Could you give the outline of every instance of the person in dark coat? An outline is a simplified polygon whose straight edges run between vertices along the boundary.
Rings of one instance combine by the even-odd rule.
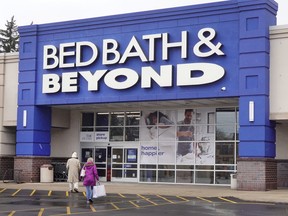
[[[84,170],[85,168],[85,174],[83,182],[84,187],[85,185],[86,191],[86,195],[87,203],[93,203],[93,199],[92,201],[93,195],[93,186],[95,186],[97,181],[99,181],[99,178],[97,168],[95,164],[94,165],[93,157],[92,159],[91,157],[87,159],[87,161],[83,167]]]

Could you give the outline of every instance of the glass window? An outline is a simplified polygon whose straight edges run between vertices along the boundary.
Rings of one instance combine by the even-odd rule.
[[[125,141],[139,141],[139,127],[126,127],[125,130]]]
[[[154,110],[107,112],[87,112],[82,114],[81,125],[81,130],[83,134],[93,134],[98,132],[109,136],[109,141],[121,143],[123,141],[137,144],[139,141],[139,168],[139,180],[142,182],[167,182],[205,184],[230,184],[230,173],[236,171],[236,160],[238,153],[239,125],[239,109],[235,107],[222,108],[210,107],[204,108],[171,110],[167,109],[159,110]],[[112,174],[113,177],[128,176],[132,178],[137,178],[137,171],[131,162],[124,164],[118,164]],[[129,160],[133,160],[134,155],[131,155]],[[124,169],[130,172],[125,173]]]
[[[158,182],[175,182],[175,172],[174,170],[170,170],[166,169],[168,170],[158,170]]]
[[[81,131],[93,131],[94,129],[94,113],[82,113]]]
[[[109,113],[96,113],[96,131],[109,131],[108,125],[109,121]]]
[[[124,112],[114,112],[112,113],[111,114],[111,118],[110,125],[113,126],[124,126],[124,116],[125,118]]]
[[[236,112],[235,108],[219,108],[217,109],[216,110],[216,124],[217,122],[216,129],[216,140],[234,140],[238,138],[238,136],[236,133],[236,125],[238,114],[238,112]]]
[[[214,171],[196,171],[195,179],[195,183],[211,184],[214,184]]]
[[[81,156],[81,162],[87,162],[87,159],[91,157],[93,157],[93,148],[83,148],[81,154],[82,158]]]
[[[216,111],[216,123],[219,124],[235,124],[236,122],[236,115],[235,108],[217,108]]]
[[[111,127],[110,130],[110,141],[121,141],[125,140],[123,138],[124,128],[122,127]]]
[[[230,174],[232,173],[228,172],[216,172],[216,176],[215,183],[218,184],[230,184]]]
[[[156,182],[156,170],[140,170],[140,181],[143,182]]]
[[[138,126],[140,122],[140,112],[126,112],[126,126],[135,125],[137,125]]]
[[[225,143],[217,142],[216,145],[216,164],[234,164],[235,160],[234,162],[234,148],[235,144],[233,142],[229,143],[230,142]]]
[[[179,183],[194,183],[194,171],[177,171],[176,174],[176,182]]]
[[[234,140],[236,139],[236,135],[235,130],[236,129],[234,124],[232,125],[217,125],[216,128],[216,140]]]

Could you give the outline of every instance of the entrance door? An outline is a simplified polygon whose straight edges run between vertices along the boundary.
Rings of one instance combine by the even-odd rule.
[[[112,146],[112,154],[111,156],[112,160],[111,181],[132,182],[137,182],[138,180],[138,176],[137,172],[138,168],[138,153],[137,155],[138,149],[136,148],[129,148],[117,147],[113,148]]]
[[[107,148],[105,147],[98,147],[100,148],[95,148],[95,158],[94,160],[97,167],[98,174],[100,179],[100,181],[107,181]]]

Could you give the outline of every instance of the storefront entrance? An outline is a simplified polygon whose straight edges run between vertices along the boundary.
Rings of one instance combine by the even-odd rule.
[[[100,181],[105,181],[134,182],[138,182],[138,148],[113,147],[96,147],[94,153],[95,163],[97,167],[98,173],[100,177]]]
[[[132,182],[138,182],[138,176],[137,172],[138,168],[138,162],[137,164],[138,159],[137,152],[138,152],[137,148],[126,148],[119,147],[115,148],[112,148],[111,169],[111,181]]]

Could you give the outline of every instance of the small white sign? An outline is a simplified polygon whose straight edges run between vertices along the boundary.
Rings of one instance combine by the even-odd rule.
[[[109,132],[107,131],[103,131],[105,132],[95,132],[95,142],[109,142]]]
[[[94,132],[81,132],[80,135],[80,142],[94,142]]]

